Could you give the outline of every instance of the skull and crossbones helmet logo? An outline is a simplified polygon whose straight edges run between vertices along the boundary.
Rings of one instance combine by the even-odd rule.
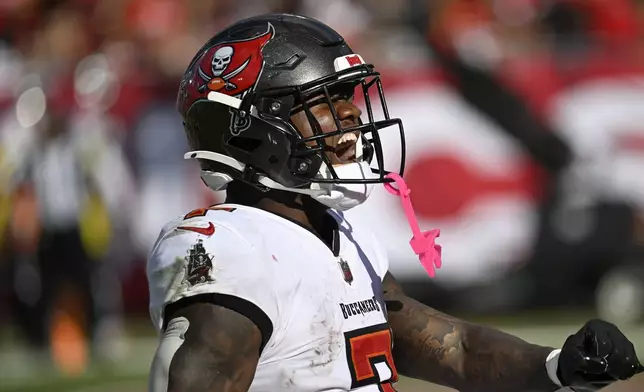
[[[234,51],[233,47],[229,46],[225,46],[218,49],[215,53],[212,59],[211,64],[211,69],[214,77],[219,77],[226,70],[231,61]]]
[[[195,70],[200,80],[197,90],[198,94],[206,94],[213,91],[236,97],[240,97],[254,86],[262,71],[263,65],[262,47],[273,37],[274,31],[273,26],[269,23],[265,32],[248,39],[226,41],[209,47],[203,54],[200,60],[196,64]]]

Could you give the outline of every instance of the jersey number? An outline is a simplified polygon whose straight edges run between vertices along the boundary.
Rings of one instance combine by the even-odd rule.
[[[345,339],[348,361],[352,379],[352,389],[358,388],[366,385],[377,384],[382,392],[396,392],[392,384],[398,380],[398,375],[394,363],[392,353],[392,337],[390,327],[386,324],[380,324],[352,331],[345,333]]]

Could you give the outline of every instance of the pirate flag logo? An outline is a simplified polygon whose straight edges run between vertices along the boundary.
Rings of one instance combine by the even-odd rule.
[[[186,272],[184,282],[188,282],[192,286],[214,281],[210,275],[213,267],[211,256],[206,251],[203,245],[203,240],[199,239],[197,243],[189,250],[186,259],[187,263],[186,268]]]
[[[177,98],[177,107],[181,113],[186,113],[195,102],[205,99],[213,92],[223,94],[241,99],[249,92],[254,89],[262,73],[264,66],[263,48],[275,35],[273,24],[267,23],[266,31],[252,37],[245,39],[222,42],[207,48],[184,75]],[[243,115],[230,108],[230,115],[231,119],[229,129],[235,137],[249,128],[251,119],[248,114]]]
[[[198,65],[197,72],[203,83],[197,88],[200,93],[213,91],[237,97],[254,87],[262,71],[264,64],[262,49],[267,42],[274,36],[273,26],[269,23],[266,32],[256,37],[240,41],[232,41],[216,45],[206,51]]]

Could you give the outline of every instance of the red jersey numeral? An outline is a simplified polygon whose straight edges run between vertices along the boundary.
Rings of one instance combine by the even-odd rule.
[[[391,330],[387,324],[381,324],[345,333],[345,338],[348,361],[352,378],[352,389],[371,384],[379,384],[380,390],[384,392],[395,392],[392,383],[398,381],[398,374],[394,364],[392,353],[392,341]]]

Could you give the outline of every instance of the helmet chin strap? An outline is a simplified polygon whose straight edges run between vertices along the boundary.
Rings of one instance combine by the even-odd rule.
[[[229,156],[210,151],[193,151],[185,154],[183,159],[202,159],[221,163],[234,169],[240,172],[244,171],[246,165],[239,161]],[[218,191],[225,190],[228,183],[233,182],[233,177],[225,173],[202,170],[201,175],[202,178],[211,189]],[[272,189],[306,194],[312,196],[319,194],[325,194],[329,192],[321,189],[303,189],[286,187],[263,175],[259,175],[258,182],[262,185]]]
[[[272,189],[297,193],[307,195],[327,206],[341,211],[345,211],[363,203],[369,196],[374,184],[366,184],[354,183],[348,184],[326,183],[311,183],[310,188],[293,188],[284,186],[268,177],[260,175],[257,181],[263,186]],[[183,159],[203,159],[221,163],[243,173],[246,165],[229,156],[209,151],[193,151],[185,154]],[[368,162],[361,162],[334,166],[335,171],[339,178],[355,178],[366,179],[374,177]],[[229,174],[202,170],[201,177],[210,188],[217,191],[225,190],[227,186],[234,179]],[[322,164],[319,173],[323,180],[331,178],[331,174],[326,165]]]

